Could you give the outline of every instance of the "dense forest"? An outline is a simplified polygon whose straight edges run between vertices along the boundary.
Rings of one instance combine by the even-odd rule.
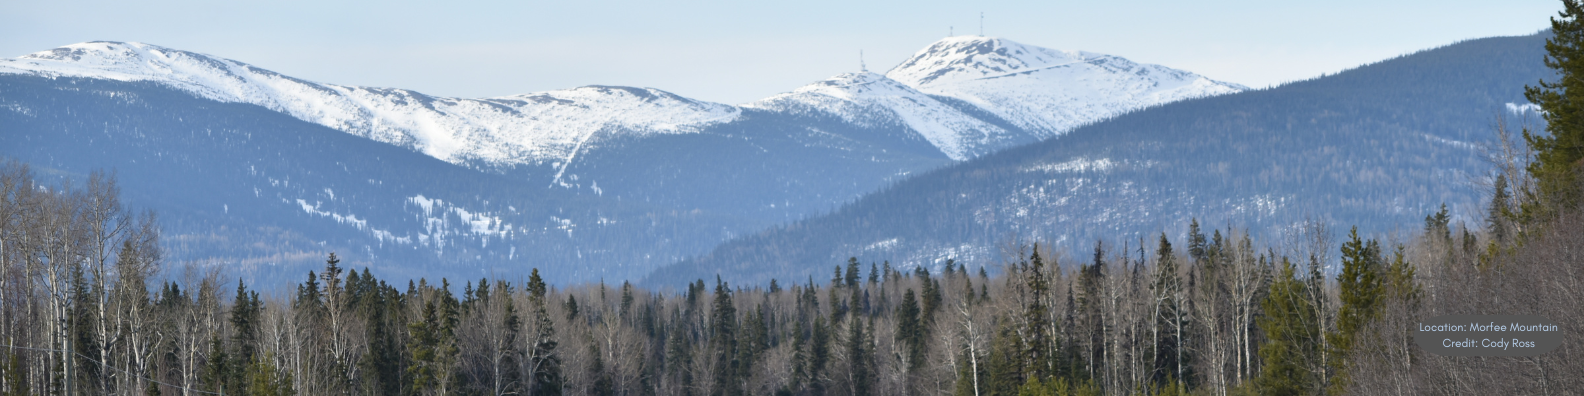
[[[1015,260],[995,269],[949,263],[940,274],[851,260],[833,267],[830,279],[777,280],[749,287],[715,279],[694,281],[683,291],[649,291],[627,284],[550,287],[535,269],[529,279],[417,280],[389,284],[368,269],[343,268],[331,253],[322,270],[306,273],[291,293],[261,294],[217,267],[174,266],[162,260],[156,219],[120,206],[115,180],[96,173],[80,186],[38,184],[28,166],[12,163],[0,170],[0,291],[0,391],[10,394],[281,395],[297,394],[890,395],[1248,394],[1570,392],[1584,388],[1584,350],[1575,336],[1553,353],[1523,358],[1456,358],[1427,354],[1409,341],[1415,320],[1448,313],[1539,314],[1567,329],[1584,328],[1578,269],[1584,231],[1578,211],[1551,210],[1503,190],[1493,198],[1490,222],[1478,231],[1450,224],[1445,210],[1426,217],[1424,231],[1410,241],[1382,241],[1336,230],[1321,222],[1307,223],[1303,240],[1260,245],[1236,229],[1201,230],[1194,222],[1185,242],[1159,238],[1114,244],[1096,243],[1092,252],[1055,252],[1040,244],[1008,246]],[[1531,181],[1516,184],[1512,191],[1544,191]],[[1341,262],[1340,271],[1325,271],[1326,262]]]

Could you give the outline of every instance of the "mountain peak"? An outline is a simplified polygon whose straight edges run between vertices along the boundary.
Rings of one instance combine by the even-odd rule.
[[[995,37],[955,36],[936,41],[886,73],[887,77],[930,95],[954,97],[982,108],[1042,138],[1058,135],[1078,126],[1143,107],[1179,100],[1242,91],[1244,86],[1212,80],[1193,73],[1157,65],[1141,64],[1116,56],[1079,51],[1049,49]]]
[[[1033,70],[1084,61],[1090,54],[1074,51],[1062,51],[1026,45],[1004,38],[976,36],[955,36],[942,39],[929,45],[887,73],[888,77],[912,86],[924,86],[949,83]]]

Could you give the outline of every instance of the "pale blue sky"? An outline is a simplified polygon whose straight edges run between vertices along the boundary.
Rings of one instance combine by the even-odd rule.
[[[497,96],[596,84],[653,87],[699,99],[735,104],[759,99],[843,72],[856,71],[861,49],[871,70],[884,71],[955,28],[957,34],[977,34],[980,12],[985,13],[985,34],[1039,46],[1104,53],[1196,72],[1217,79],[1258,87],[1311,77],[1468,38],[1528,34],[1544,28],[1561,3],[1553,0],[1455,1],[1107,1],[904,1],[855,3],[847,1],[556,1],[181,1],[0,0],[0,57],[10,57],[90,40],[139,41],[234,59],[293,76],[326,83],[407,88],[434,95],[469,97]]]

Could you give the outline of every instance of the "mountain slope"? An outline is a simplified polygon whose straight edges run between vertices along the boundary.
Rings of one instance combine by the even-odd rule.
[[[651,88],[593,86],[496,98],[474,99],[435,97],[408,90],[346,86],[305,81],[229,59],[139,43],[101,42],[81,43],[0,61],[0,74],[151,82],[218,102],[254,104],[301,120],[415,151],[448,162],[537,184],[690,209],[718,210],[756,227],[808,216],[866,193],[900,177],[1054,135],[1074,125],[1165,100],[1227,92],[1237,87],[1165,95],[1137,86],[1161,84],[1161,78],[1129,72],[1139,68],[1192,77],[1191,73],[1117,60],[1133,69],[1080,68],[1061,72],[1003,76],[987,89],[1017,88],[1010,99],[943,84],[973,73],[1048,66],[1059,52],[998,39],[957,37],[938,41],[889,74],[913,77],[914,87],[871,73],[843,75],[740,107],[693,100]],[[836,176],[808,171],[840,163]],[[728,162],[673,163],[674,157]],[[724,185],[723,180],[748,180],[751,186]],[[1007,107],[1005,100],[1017,102],[1024,107]]]
[[[1034,140],[1021,130],[993,124],[942,101],[879,74],[864,72],[844,74],[805,86],[793,91],[744,105],[743,107],[793,114],[822,113],[827,116],[841,119],[847,123],[867,127],[898,125],[907,127],[950,158],[959,161],[982,155],[999,148]]]
[[[685,212],[666,207],[520,183],[508,176],[480,172],[397,147],[312,124],[257,106],[200,99],[157,83],[0,74],[0,158],[24,161],[45,174],[75,178],[99,168],[116,172],[129,207],[155,209],[160,216],[170,268],[177,270],[186,262],[226,267],[228,276],[246,276],[254,283],[298,279],[310,270],[322,267],[325,254],[336,251],[352,268],[370,266],[395,276],[517,276],[530,267],[543,268],[557,283],[635,277],[680,257],[704,250],[729,232],[743,232],[742,221],[712,212]]]
[[[325,252],[338,251],[349,260],[422,275],[453,267],[508,274],[530,265],[560,268],[565,280],[635,277],[683,257],[703,254],[719,242],[776,224],[806,218],[912,175],[1037,139],[1054,131],[1032,131],[965,98],[929,93],[875,73],[846,74],[740,107],[704,102],[649,88],[595,86],[486,99],[443,98],[400,89],[343,86],[305,81],[233,60],[139,43],[90,42],[0,61],[0,154],[69,175],[104,168],[120,171],[137,201],[165,212],[172,225],[172,259],[256,263],[260,268],[315,266]]]
[[[1230,225],[1249,229],[1262,238],[1283,238],[1284,231],[1312,215],[1341,229],[1355,224],[1366,234],[1421,227],[1423,218],[1444,202],[1465,219],[1480,212],[1482,191],[1471,181],[1489,169],[1477,145],[1492,138],[1493,116],[1523,102],[1523,86],[1553,75],[1541,62],[1546,32],[1530,36],[1472,40],[1369,65],[1330,76],[1268,89],[1160,105],[1075,130],[1061,137],[992,154],[912,178],[847,205],[834,213],[733,240],[704,255],[655,271],[646,281],[665,285],[716,274],[743,283],[821,275],[851,255],[866,261],[889,260],[897,266],[935,266],[948,257],[975,265],[993,265],[998,259],[996,246],[1014,237],[1044,241],[1075,252],[1090,249],[1098,238],[1114,247],[1165,232],[1179,239],[1191,217],[1212,228]]]
[[[152,81],[216,101],[254,104],[306,121],[374,140],[412,149],[448,162],[496,167],[549,162],[569,162],[593,131],[613,129],[635,134],[685,132],[690,127],[731,120],[738,112],[730,106],[697,101],[657,90],[620,87],[588,87],[488,99],[467,99],[434,97],[408,90],[319,84],[286,76],[236,61],[140,43],[87,42],[0,61],[0,72],[21,73],[46,76],[86,77],[122,81]]]

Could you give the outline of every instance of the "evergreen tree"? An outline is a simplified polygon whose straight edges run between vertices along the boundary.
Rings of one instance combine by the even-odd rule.
[[[226,351],[225,345],[217,335],[211,338],[209,349],[210,351],[202,371],[201,381],[210,391],[223,394],[228,392],[237,395],[242,389],[235,380],[241,377],[235,373],[240,370],[232,366],[235,362]]]
[[[848,334],[846,338],[846,351],[849,362],[848,373],[850,379],[849,386],[849,395],[864,396],[871,394],[872,372],[872,365],[870,357],[869,338],[866,334],[864,323],[855,311],[848,323]]]
[[[710,347],[718,366],[714,374],[715,378],[714,388],[710,392],[710,396],[736,396],[742,394],[740,366],[737,353],[738,344],[737,333],[737,316],[729,287],[718,276],[710,318]]]
[[[99,321],[98,311],[93,308],[94,302],[100,298],[96,289],[85,277],[83,265],[79,263],[71,263],[69,271],[69,300],[67,326],[71,355],[67,356],[74,368],[75,392],[80,395],[98,391],[98,384],[102,373],[100,365],[90,360],[88,356],[97,346],[103,335],[98,333],[94,324]],[[217,362],[221,381],[234,379],[226,362]],[[225,381],[226,386],[234,383]]]
[[[278,369],[273,362],[275,360],[272,354],[248,364],[246,371],[246,394],[254,396],[290,396],[295,394],[292,384],[293,382],[291,373]]]
[[[1157,274],[1150,288],[1154,294],[1155,346],[1154,351],[1156,374],[1156,380],[1163,380],[1168,376],[1179,379],[1187,378],[1186,352],[1184,346],[1184,334],[1187,323],[1183,305],[1183,288],[1175,255],[1171,244],[1163,232],[1157,251]]]
[[[987,360],[987,379],[985,389],[988,395],[1014,395],[1027,379],[1025,368],[1025,346],[1021,341],[1016,329],[1007,321],[1000,325],[997,332],[992,339],[990,354]]]
[[[1049,281],[1045,274],[1045,263],[1039,253],[1039,246],[1036,244],[1030,257],[1024,279],[1029,296],[1023,311],[1023,321],[1025,328],[1022,334],[1026,345],[1025,353],[1028,370],[1027,374],[1031,377],[1043,378],[1053,374],[1055,356],[1052,355],[1054,341],[1050,332],[1052,325],[1049,313],[1049,308],[1046,303],[1050,288]]]
[[[692,348],[683,329],[677,328],[671,331],[667,346],[667,350],[665,363],[669,374],[675,378],[684,395],[693,395],[694,379],[691,368],[692,362]]]
[[[1436,237],[1447,243],[1451,243],[1450,222],[1450,217],[1446,204],[1442,203],[1438,212],[1426,216],[1425,223],[1425,232],[1428,237]]]
[[[751,374],[753,365],[763,351],[769,349],[769,335],[765,315],[765,307],[762,302],[756,310],[749,311],[742,323],[740,340],[738,349],[739,355],[738,359],[740,366],[738,371],[741,379],[746,380]]]
[[[1196,218],[1191,220],[1189,231],[1189,254],[1196,264],[1205,260],[1207,252],[1207,245],[1205,236],[1202,232]]]
[[[831,326],[826,323],[823,317],[815,316],[810,345],[809,372],[810,381],[809,386],[811,393],[815,395],[824,395],[826,388],[825,373],[830,360]]]
[[[920,309],[913,289],[908,289],[904,294],[901,304],[896,311],[897,330],[896,337],[906,353],[905,357],[907,363],[906,367],[909,373],[915,372],[922,367],[925,353],[925,336],[920,317]]]
[[[1498,245],[1506,242],[1508,238],[1507,219],[1513,217],[1509,210],[1510,198],[1507,191],[1508,185],[1505,174],[1498,174],[1494,182],[1493,193],[1487,215],[1486,221],[1493,243]]]
[[[256,291],[250,294],[247,290],[244,282],[238,280],[238,289],[232,307],[231,316],[229,320],[232,326],[232,347],[235,352],[231,357],[235,360],[234,367],[245,367],[253,362],[255,357],[259,332],[257,327],[260,316],[261,307]]]
[[[592,358],[587,369],[588,373],[593,380],[590,384],[586,394],[596,396],[611,396],[615,394],[614,384],[611,374],[606,370],[603,355],[597,343],[592,342],[591,338],[590,347]]]
[[[576,300],[575,296],[569,294],[564,306],[566,312],[567,320],[572,321],[576,320],[580,315],[578,302]]]
[[[927,336],[935,321],[935,317],[941,308],[943,296],[938,280],[930,278],[929,271],[921,271],[922,296],[921,294],[921,328]]]
[[[564,380],[561,374],[559,357],[556,352],[557,343],[554,339],[554,331],[553,322],[546,310],[547,300],[547,287],[540,275],[538,269],[533,268],[526,289],[531,307],[533,332],[528,340],[528,349],[524,364],[524,375],[528,378],[527,394],[552,396],[562,394]]]
[[[856,257],[850,257],[847,266],[846,272],[844,278],[844,284],[848,287],[855,287],[859,284],[860,276],[859,263]]]
[[[1307,283],[1295,278],[1295,265],[1283,258],[1280,273],[1269,288],[1269,293],[1260,305],[1266,314],[1256,320],[1265,337],[1265,342],[1258,351],[1264,365],[1256,381],[1260,394],[1273,395],[1309,395],[1319,389],[1319,379],[1314,369],[1320,366],[1320,335],[1316,323],[1320,320],[1318,308],[1311,303]]]
[[[1555,81],[1538,81],[1538,86],[1526,86],[1525,97],[1540,108],[1540,112],[1546,121],[1548,135],[1524,131],[1524,137],[1535,151],[1535,156],[1527,170],[1536,180],[1540,202],[1546,207],[1530,207],[1525,211],[1546,210],[1571,210],[1579,204],[1580,194],[1578,163],[1584,156],[1584,19],[1584,8],[1578,0],[1563,0],[1564,10],[1551,19],[1552,38],[1547,39],[1545,65],[1558,73]]]
[[[358,286],[348,288],[358,290],[350,298],[356,314],[364,320],[368,348],[358,363],[362,380],[361,387],[368,394],[399,394],[403,386],[401,378],[406,364],[402,359],[404,347],[398,336],[405,320],[402,316],[403,309],[398,291],[382,282],[377,282],[366,267]]]
[[[988,373],[986,365],[978,365],[978,369],[976,372],[974,365],[968,364],[958,364],[959,369],[957,374],[953,396],[983,396],[976,394],[975,386],[982,383],[988,383],[989,379]],[[986,357],[982,355],[978,356],[969,356],[970,352],[968,348],[964,348],[960,360],[966,362],[978,359],[985,362]]]
[[[1338,277],[1338,287],[1341,304],[1337,313],[1336,330],[1330,337],[1334,358],[1330,360],[1337,377],[1333,378],[1333,390],[1340,392],[1347,382],[1346,371],[1341,367],[1357,343],[1365,326],[1378,315],[1382,302],[1384,289],[1383,280],[1383,262],[1378,242],[1374,240],[1362,241],[1358,235],[1356,226],[1350,231],[1349,240],[1342,245],[1342,270]]]

